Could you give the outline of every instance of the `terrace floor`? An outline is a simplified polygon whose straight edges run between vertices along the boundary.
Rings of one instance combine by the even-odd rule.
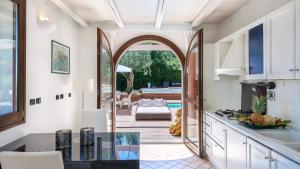
[[[117,110],[116,123],[117,131],[120,132],[140,132],[140,135],[141,143],[152,144],[159,144],[182,143],[182,138],[180,137],[176,137],[172,136],[169,132],[169,126],[171,122],[175,121],[175,113],[177,109],[175,108],[170,108],[172,115],[172,121],[136,121],[135,118],[135,114],[136,106],[133,106],[131,110],[127,109],[123,110]],[[179,103],[182,101],[178,100],[180,101],[168,101],[168,103]]]

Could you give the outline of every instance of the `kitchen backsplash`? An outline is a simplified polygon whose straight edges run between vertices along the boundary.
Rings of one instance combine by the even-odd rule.
[[[299,126],[300,124],[300,80],[277,80],[275,81],[276,85],[276,88],[274,89],[275,93],[275,100],[273,101],[268,100],[267,104],[268,108],[268,114],[283,118],[292,120],[292,124],[295,126]]]

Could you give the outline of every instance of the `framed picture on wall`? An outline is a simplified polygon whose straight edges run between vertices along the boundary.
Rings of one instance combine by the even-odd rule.
[[[67,46],[53,40],[52,39],[51,46],[51,72],[53,73],[66,74],[70,74],[70,48]]]

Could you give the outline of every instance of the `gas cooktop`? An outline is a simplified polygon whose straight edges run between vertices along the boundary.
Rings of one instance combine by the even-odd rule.
[[[228,109],[224,110],[218,110],[214,113],[222,117],[226,117],[231,120],[235,120],[237,119],[236,115],[240,112],[241,112],[239,109],[239,111]]]

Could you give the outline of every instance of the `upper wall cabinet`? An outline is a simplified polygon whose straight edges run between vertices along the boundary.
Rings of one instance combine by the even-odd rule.
[[[295,73],[298,69],[295,66],[295,10],[294,1],[288,4],[271,13],[267,17],[267,55],[268,53],[267,60],[267,79],[294,79]]]
[[[265,79],[266,77],[266,27],[265,18],[263,18],[259,20],[250,25],[246,28],[246,74],[245,78],[248,79]]]
[[[300,0],[297,0],[295,1],[296,5],[296,11],[295,9],[296,13],[296,38],[297,36],[296,43],[296,78],[299,79],[300,79],[300,71],[299,73],[300,65]]]

